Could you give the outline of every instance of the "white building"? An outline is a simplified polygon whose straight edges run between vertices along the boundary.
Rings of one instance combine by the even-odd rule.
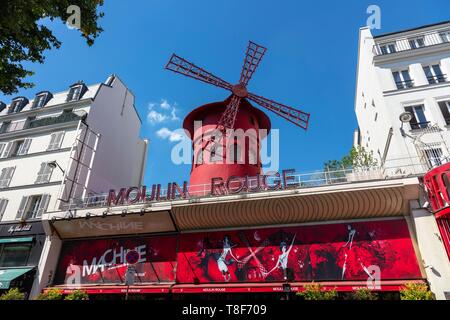
[[[449,156],[450,136],[448,130],[450,123],[450,84],[448,76],[450,72],[450,21],[403,31],[380,35],[374,37],[368,27],[360,29],[356,90],[355,95],[355,109],[359,127],[354,142],[373,152],[373,154],[386,169],[386,175],[396,174],[399,166],[404,167],[403,173],[421,174],[433,167],[447,161]],[[405,115],[403,126],[398,117],[405,112],[411,113],[410,120]]]
[[[134,95],[117,76],[112,75],[103,83],[87,86],[82,82],[77,82],[64,91],[58,93],[40,92],[32,99],[21,97],[14,98],[10,104],[0,103],[0,226],[23,226],[40,220],[43,213],[62,209],[70,202],[87,195],[107,192],[111,188],[127,185],[141,185],[145,168],[147,148],[147,141],[140,138],[141,121],[134,105]],[[26,250],[16,263],[32,266],[36,261],[30,263]],[[15,267],[15,263],[6,256],[0,258],[0,266]],[[44,262],[46,258],[45,244],[43,254],[39,257]],[[40,279],[40,272],[38,267],[35,278]]]
[[[374,37],[368,27],[360,29],[357,75],[355,98],[355,109],[359,127],[354,136],[354,144],[362,146],[373,153],[378,160],[385,178],[396,176],[415,175],[420,177],[433,168],[449,162],[450,148],[450,21],[402,31],[379,35]],[[412,225],[430,286],[438,299],[448,298],[450,278],[436,270],[447,270],[450,266],[444,245],[448,241],[438,227],[435,217],[423,193],[416,204],[410,204]],[[424,190],[423,182],[419,178],[420,188]]]

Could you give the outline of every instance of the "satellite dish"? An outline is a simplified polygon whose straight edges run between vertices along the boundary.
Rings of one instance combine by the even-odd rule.
[[[406,123],[411,121],[413,117],[412,113],[408,112],[406,112],[402,113],[399,117],[399,118],[402,123]]]

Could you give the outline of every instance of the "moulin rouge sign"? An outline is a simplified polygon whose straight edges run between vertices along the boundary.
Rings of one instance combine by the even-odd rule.
[[[193,196],[222,195],[237,194],[243,192],[251,192],[279,190],[298,187],[299,183],[295,182],[294,169],[289,169],[271,174],[241,177],[237,176],[232,176],[225,180],[220,177],[215,177],[211,179],[210,187],[205,192],[200,186],[198,191],[194,189],[198,186],[188,186],[185,180],[181,186],[175,182],[168,182],[167,189],[163,191],[161,184],[153,184],[151,188],[147,188],[147,186],[137,187],[122,188],[117,192],[113,188],[109,192],[107,202],[107,206],[143,203],[157,201],[187,199]]]

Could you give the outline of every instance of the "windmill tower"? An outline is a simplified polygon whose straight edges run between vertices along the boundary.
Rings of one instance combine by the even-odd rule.
[[[260,141],[265,138],[271,127],[270,121],[266,114],[250,104],[249,100],[306,130],[308,128],[309,114],[247,91],[247,86],[265,53],[267,49],[250,41],[247,48],[240,77],[238,84],[233,85],[188,61],[174,54],[166,65],[166,69],[213,85],[228,90],[232,93],[225,101],[206,104],[197,108],[187,115],[184,121],[183,126],[193,141],[193,161],[190,178],[190,186],[210,184],[212,178],[219,177],[225,181],[234,176],[253,176],[262,173],[260,154]],[[243,132],[251,132],[243,139],[239,139],[238,135]],[[201,125],[196,126],[196,121],[201,121]],[[259,134],[261,128],[264,134]],[[257,135],[252,135],[253,131]]]

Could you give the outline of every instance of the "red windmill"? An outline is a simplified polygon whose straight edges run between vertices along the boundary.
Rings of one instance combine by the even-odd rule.
[[[218,150],[216,146],[219,142],[226,153],[220,152],[222,160],[228,157],[227,146],[233,145],[233,157],[236,158],[236,141],[228,142],[226,138],[222,142],[211,137],[211,132],[219,130],[227,138],[230,129],[263,129],[270,130],[270,120],[263,112],[253,107],[247,100],[248,99],[267,109],[298,126],[306,130],[308,128],[309,114],[299,110],[282,104],[247,91],[247,85],[257,68],[267,49],[253,42],[249,41],[240,77],[239,83],[235,85],[229,83],[190,62],[185,59],[173,54],[165,68],[172,71],[231,91],[232,95],[224,101],[205,105],[194,110],[185,118],[183,126],[189,133],[193,141],[195,160],[192,167],[190,185],[209,183],[212,177],[221,177],[225,180],[232,176],[255,175],[261,173],[261,166],[259,154],[260,145],[259,139],[265,138],[258,135],[256,161],[248,161],[247,156],[252,152],[243,146],[244,161],[216,161]],[[194,123],[197,119],[202,121],[202,127],[194,129]],[[213,142],[214,146],[205,151],[206,146]],[[209,131],[210,137],[205,139]]]

